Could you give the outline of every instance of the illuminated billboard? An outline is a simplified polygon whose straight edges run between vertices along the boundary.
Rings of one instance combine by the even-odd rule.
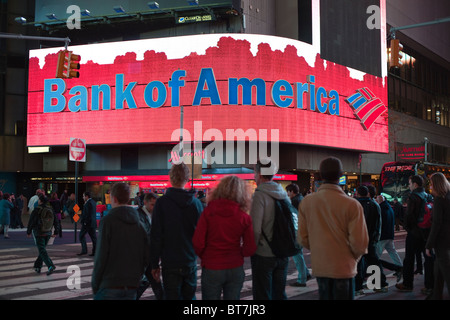
[[[227,129],[258,130],[279,130],[279,142],[388,153],[387,73],[384,67],[382,78],[321,59],[318,47],[282,37],[246,34],[209,34],[75,46],[71,46],[70,50],[81,56],[80,78],[70,79],[55,78],[58,48],[30,50],[28,100],[28,146],[68,145],[70,137],[79,137],[86,140],[87,145],[173,142],[172,133],[180,127],[180,106],[184,111],[184,128],[193,132],[195,122],[201,122],[202,135],[212,128],[222,131],[225,138]],[[249,136],[235,138],[249,140]]]

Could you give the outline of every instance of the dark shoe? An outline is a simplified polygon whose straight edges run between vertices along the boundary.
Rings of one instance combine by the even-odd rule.
[[[400,291],[405,292],[412,292],[413,290],[413,288],[412,287],[408,287],[406,286],[402,283],[398,283],[394,286]]]
[[[402,271],[397,271],[399,272],[395,272],[393,275],[397,277],[397,283],[401,281],[399,280],[401,280],[403,275]]]
[[[41,268],[35,268],[35,272],[39,274],[41,273]]]
[[[56,269],[55,266],[51,266],[48,268],[47,275],[47,276],[52,274],[55,270]]]
[[[76,255],[80,256],[85,255],[88,253],[86,252],[81,252]]]
[[[300,283],[296,282],[292,284],[289,286],[298,287],[305,287],[307,286],[306,283]]]
[[[312,279],[312,277],[309,273],[307,276],[307,280],[305,281],[308,281]]]

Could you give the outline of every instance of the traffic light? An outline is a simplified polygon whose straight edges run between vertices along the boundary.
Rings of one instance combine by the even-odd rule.
[[[58,60],[56,74],[56,78],[61,78],[65,79],[78,78],[80,74],[79,73],[80,66],[79,62],[82,56],[73,53],[72,51],[65,50],[61,50],[58,54]]]
[[[403,58],[403,51],[402,53],[403,46],[398,39],[393,39],[391,40],[390,57],[390,67],[394,67],[397,68],[402,66],[403,64],[402,60]]]
[[[80,63],[79,62],[81,58],[81,56],[76,54],[73,54],[72,51],[68,51],[68,60],[67,78],[79,78],[80,74],[79,71],[80,67]]]
[[[65,78],[65,74],[64,76],[65,70],[65,62],[66,50],[60,50],[58,54],[57,67],[56,74],[56,78]]]

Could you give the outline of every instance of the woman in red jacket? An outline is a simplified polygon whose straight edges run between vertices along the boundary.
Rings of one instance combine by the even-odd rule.
[[[244,281],[245,274],[243,266],[245,257],[251,256],[256,251],[256,247],[251,218],[247,212],[250,207],[250,191],[244,181],[236,176],[229,176],[222,179],[209,197],[207,206],[201,215],[193,237],[193,245],[196,253],[201,259],[202,270],[201,283],[203,300],[220,300],[222,292],[224,300],[239,300],[241,291]]]

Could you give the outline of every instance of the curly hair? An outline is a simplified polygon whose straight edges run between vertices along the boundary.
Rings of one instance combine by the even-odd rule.
[[[208,202],[218,199],[226,199],[231,200],[236,202],[240,205],[240,209],[247,212],[250,208],[251,200],[251,195],[249,185],[243,180],[236,176],[232,175],[222,178],[217,186],[208,197]]]

